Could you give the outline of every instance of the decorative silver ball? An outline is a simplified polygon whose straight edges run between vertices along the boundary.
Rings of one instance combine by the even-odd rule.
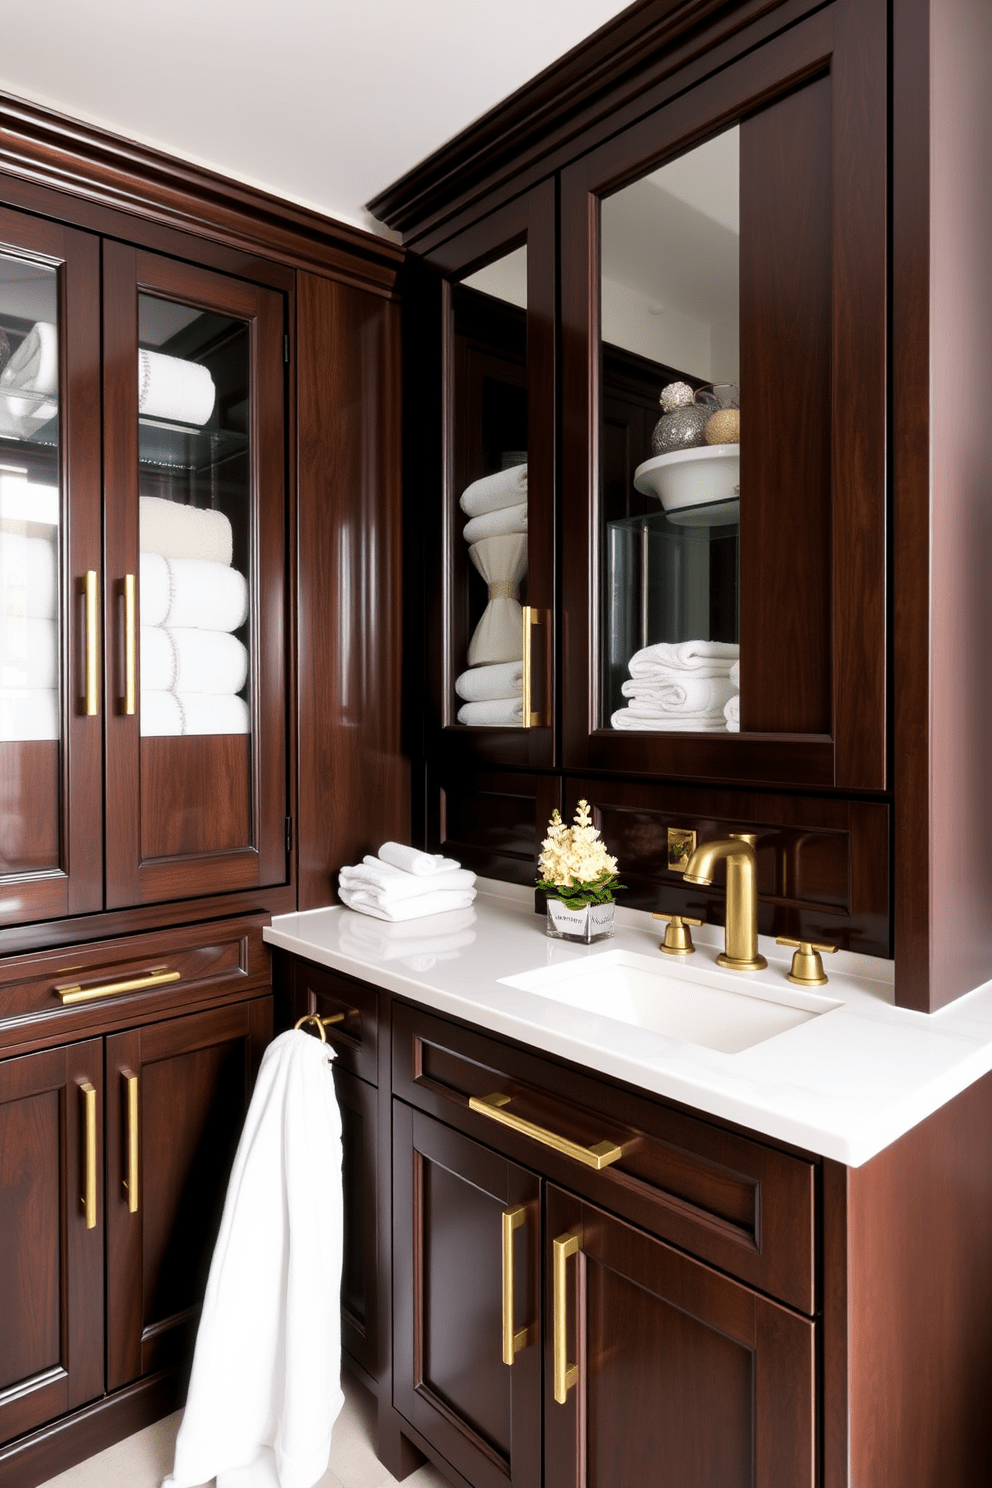
[[[664,412],[668,413],[692,403],[693,399],[693,390],[687,383],[679,381],[668,385],[662,389],[659,400]]]
[[[679,450],[701,446],[705,443],[704,430],[713,410],[691,403],[662,416],[655,425],[652,435],[652,453],[657,456]]]

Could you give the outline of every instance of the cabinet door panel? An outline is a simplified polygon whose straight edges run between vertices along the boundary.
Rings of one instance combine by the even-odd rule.
[[[108,1386],[113,1389],[173,1361],[191,1347],[232,1162],[261,1052],[271,1032],[271,1000],[260,999],[221,1010],[191,1015],[112,1036],[107,1041],[108,1106],[107,1110],[108,1314]],[[137,1080],[136,1108],[128,1101],[130,1080]],[[137,1196],[131,1192],[132,1161],[137,1160]]]
[[[104,1231],[102,1211],[102,1040],[94,1039],[72,1046],[0,1062],[0,1319],[0,1441],[9,1439],[99,1395],[103,1389],[103,1265]],[[89,1162],[93,1164],[93,1224],[89,1229],[81,1201]],[[84,1085],[93,1092],[93,1142],[88,1151]]]
[[[537,1345],[537,1262],[540,1227],[538,1178],[426,1116],[393,1101],[394,1176],[394,1405],[477,1488],[540,1484],[540,1351]],[[524,1220],[513,1233],[514,1328],[530,1330],[510,1366],[502,1362],[502,1213],[522,1207]]]
[[[815,1480],[814,1325],[550,1184],[547,1191],[545,1470],[548,1487],[626,1488],[628,1484],[649,1482],[667,1488],[811,1488]],[[577,1363],[577,1376],[562,1404],[553,1395],[555,1314],[551,1260],[553,1240],[574,1235],[578,1250],[566,1263],[564,1320],[568,1363]]]

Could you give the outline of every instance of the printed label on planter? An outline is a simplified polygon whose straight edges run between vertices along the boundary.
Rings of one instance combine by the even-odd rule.
[[[548,898],[547,907],[553,923],[560,932],[583,935],[586,933],[586,927],[590,906],[586,906],[579,910],[570,909],[560,901]]]

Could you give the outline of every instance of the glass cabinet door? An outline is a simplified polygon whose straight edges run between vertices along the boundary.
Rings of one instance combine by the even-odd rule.
[[[100,611],[99,261],[96,240],[59,226],[0,210],[0,924],[13,924],[99,908],[102,901]]]
[[[108,904],[125,904],[279,882],[285,877],[285,769],[282,304],[275,293],[115,245],[106,246],[105,336],[108,422],[114,434],[107,474],[108,548]],[[138,811],[124,807],[129,794]]]

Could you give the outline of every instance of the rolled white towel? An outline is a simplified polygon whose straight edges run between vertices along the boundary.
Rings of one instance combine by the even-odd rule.
[[[660,732],[726,732],[726,722],[722,714],[715,717],[711,714],[692,715],[660,714],[654,711],[640,712],[633,707],[627,707],[614,712],[611,717],[611,726],[615,729]]]
[[[740,665],[739,661],[735,661],[730,671],[730,680],[736,688],[740,689]]]
[[[0,373],[0,433],[17,438],[30,438],[39,427],[54,417],[57,411],[57,403],[53,400],[58,388],[58,332],[55,324],[38,321],[11,355]]]
[[[462,494],[459,503],[462,511],[470,518],[478,517],[492,511],[517,506],[526,499],[528,490],[527,464],[521,464],[479,479],[468,486]]]
[[[490,536],[523,533],[528,531],[528,506],[525,502],[519,505],[498,509],[474,518],[467,523],[463,531],[464,540],[470,544]]]
[[[740,732],[740,718],[739,714],[740,704],[740,696],[739,692],[729,699],[724,709],[724,715],[726,722],[726,730],[732,732]]]
[[[250,714],[246,702],[240,697],[190,693],[181,694],[142,689],[140,704],[140,732],[142,737],[194,735],[242,735],[250,732]]]
[[[0,689],[0,742],[39,740],[57,740],[59,736],[59,710],[57,689]]]
[[[223,512],[209,508],[200,508],[157,497],[139,497],[139,544],[141,551],[160,555],[165,558],[182,558],[208,560],[226,565],[231,565],[233,550],[233,534],[230,520]]]
[[[484,665],[467,670],[456,679],[455,688],[457,695],[466,702],[476,702],[497,699],[506,699],[522,696],[523,661],[513,661],[507,663]]]
[[[55,543],[51,539],[40,537],[27,537],[5,531],[0,536],[0,624],[7,617],[54,619],[57,613],[58,569]]]
[[[682,680],[655,682],[644,679],[628,679],[622,685],[622,694],[631,700],[631,706],[638,705],[637,712],[656,711],[662,716],[687,714],[692,715],[711,714],[715,717],[721,715],[729,699],[735,695],[735,689],[729,678],[704,678],[685,673]]]
[[[440,854],[430,854],[401,843],[390,840],[382,844],[377,852],[379,860],[404,871],[422,877],[433,877],[437,874],[460,868],[460,863],[456,860],[447,858]]]
[[[59,684],[59,642],[58,631],[55,620],[0,616],[0,686],[6,689],[56,689]]]
[[[433,875],[428,878],[406,872],[376,859],[367,859],[360,865],[342,868],[339,873],[339,884],[350,891],[368,894],[383,904],[403,901],[434,890],[460,891],[475,888],[475,873],[466,869],[455,869]]]
[[[198,363],[139,348],[138,359],[138,412],[149,417],[201,425],[209,419],[213,410],[216,394],[213,377],[206,367]]]
[[[248,653],[242,642],[227,632],[142,625],[140,639],[141,684],[144,690],[223,695],[241,692],[247,679]]]
[[[521,660],[523,648],[521,607],[516,597],[517,588],[526,570],[527,558],[527,538],[522,534],[485,538],[469,547],[469,558],[488,585],[489,601],[470,641],[467,656],[470,666],[485,663],[504,663]]]
[[[461,724],[473,726],[522,726],[522,697],[464,703],[458,711],[457,720]]]
[[[142,625],[168,625],[173,628],[188,628],[232,632],[243,624],[248,614],[248,590],[244,575],[232,568],[209,560],[186,559],[169,559],[143,552],[140,556],[140,617]]]
[[[361,892],[339,887],[339,896],[349,908],[382,920],[400,922],[442,914],[450,911],[468,908],[476,896],[476,889],[457,891],[433,891],[403,901],[381,905],[370,896]]]
[[[628,664],[631,678],[655,678],[661,681],[672,680],[670,673],[689,673],[698,677],[728,677],[733,663],[739,658],[739,646],[735,643],[725,643],[700,640],[693,640],[681,643],[659,643],[643,648],[632,655]]]

